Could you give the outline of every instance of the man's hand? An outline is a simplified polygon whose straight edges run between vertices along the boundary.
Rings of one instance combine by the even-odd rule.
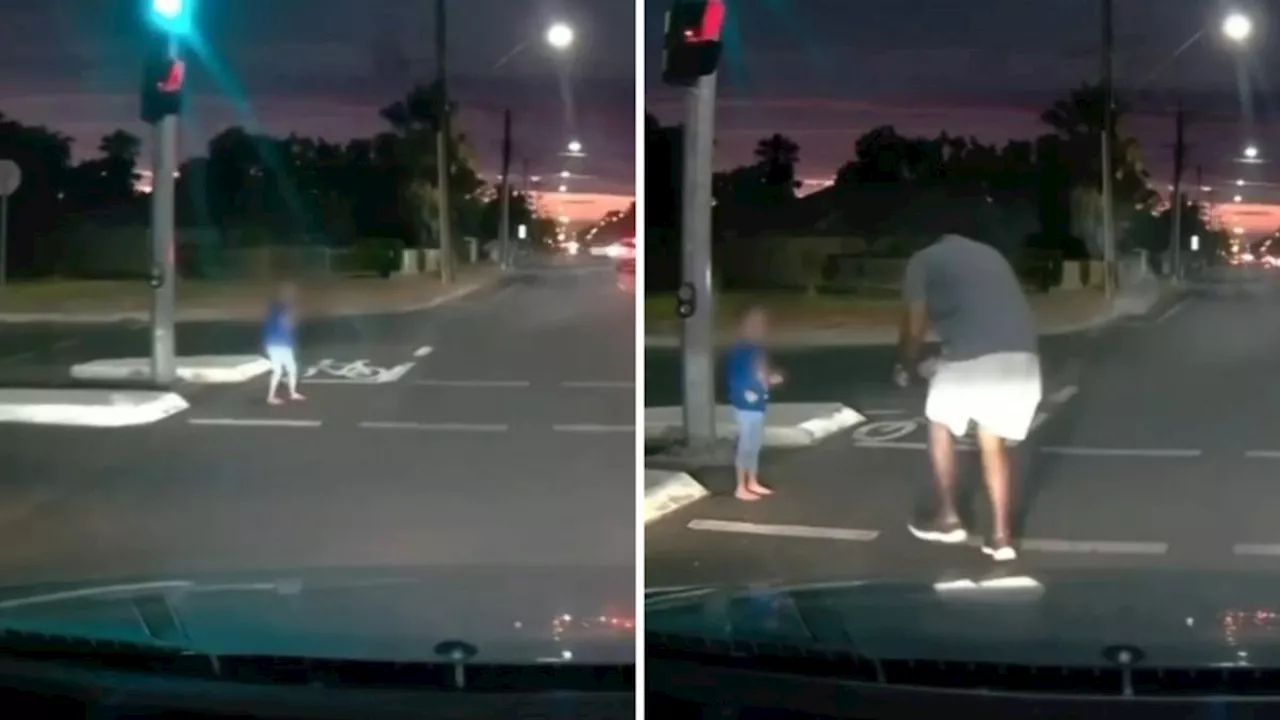
[[[911,384],[911,373],[900,363],[894,366],[892,374],[893,381],[899,388],[905,388]]]

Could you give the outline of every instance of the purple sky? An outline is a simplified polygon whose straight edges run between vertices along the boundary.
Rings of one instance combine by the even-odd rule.
[[[200,152],[208,138],[233,123],[279,134],[297,133],[341,140],[382,130],[376,110],[405,91],[414,79],[434,76],[432,2],[417,0],[204,0],[200,6],[201,47],[189,81],[194,97],[184,124],[186,150]],[[515,109],[516,158],[529,157],[530,173],[549,175],[564,168],[557,152],[572,135],[583,142],[590,156],[569,169],[583,176],[572,182],[570,190],[593,194],[634,194],[634,5],[623,0],[450,0],[450,62],[455,96],[463,106],[463,122],[489,174],[498,170],[502,107]],[[93,155],[99,137],[119,126],[147,139],[147,128],[136,117],[141,54],[139,1],[133,0],[26,0],[0,6],[0,112],[24,122],[47,124],[75,138],[77,156]],[[559,57],[539,42],[544,26],[561,18],[575,26],[579,42],[570,55]],[[496,61],[528,37],[535,41],[501,71],[491,69]]]

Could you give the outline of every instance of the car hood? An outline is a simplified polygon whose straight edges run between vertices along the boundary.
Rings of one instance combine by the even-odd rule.
[[[434,647],[444,641],[462,641],[477,649],[473,662],[526,664],[539,662],[634,663],[634,569],[552,568],[339,568],[114,580],[109,583],[66,583],[0,588],[0,628],[93,639],[168,645],[211,655],[279,655],[363,660],[442,661]]]
[[[646,632],[806,647],[842,648],[876,659],[957,661],[1039,665],[1096,666],[1113,662],[1120,650],[1152,667],[1280,667],[1280,576],[1268,573],[1128,569],[1113,571],[1071,571],[936,578],[893,579],[782,586],[672,588],[646,592]]]

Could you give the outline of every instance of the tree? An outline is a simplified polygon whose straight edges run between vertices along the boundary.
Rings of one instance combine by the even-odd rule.
[[[771,187],[785,190],[787,195],[793,195],[795,190],[799,189],[800,184],[796,179],[796,165],[798,164],[800,147],[793,139],[776,133],[759,141],[754,152],[756,158],[762,170],[762,182]]]

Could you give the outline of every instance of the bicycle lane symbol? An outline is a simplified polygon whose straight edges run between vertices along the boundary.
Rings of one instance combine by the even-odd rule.
[[[348,384],[359,384],[366,385],[394,383],[403,377],[416,363],[410,362],[390,367],[371,365],[369,359],[360,359],[348,362],[343,362],[326,357],[305,370],[300,381],[307,383]]]
[[[914,418],[895,420],[884,420],[867,423],[858,426],[851,432],[851,438],[856,445],[872,446],[879,445],[904,445],[903,439],[927,428],[930,423],[926,417],[920,416]],[[1033,418],[1028,434],[1034,433],[1050,416],[1049,408],[1042,407]],[[957,445],[964,449],[970,449],[975,443],[973,426],[968,435],[957,440]],[[913,446],[922,446],[927,438],[922,437],[919,442],[904,443]],[[1008,443],[1012,446],[1019,445],[1017,441]]]

